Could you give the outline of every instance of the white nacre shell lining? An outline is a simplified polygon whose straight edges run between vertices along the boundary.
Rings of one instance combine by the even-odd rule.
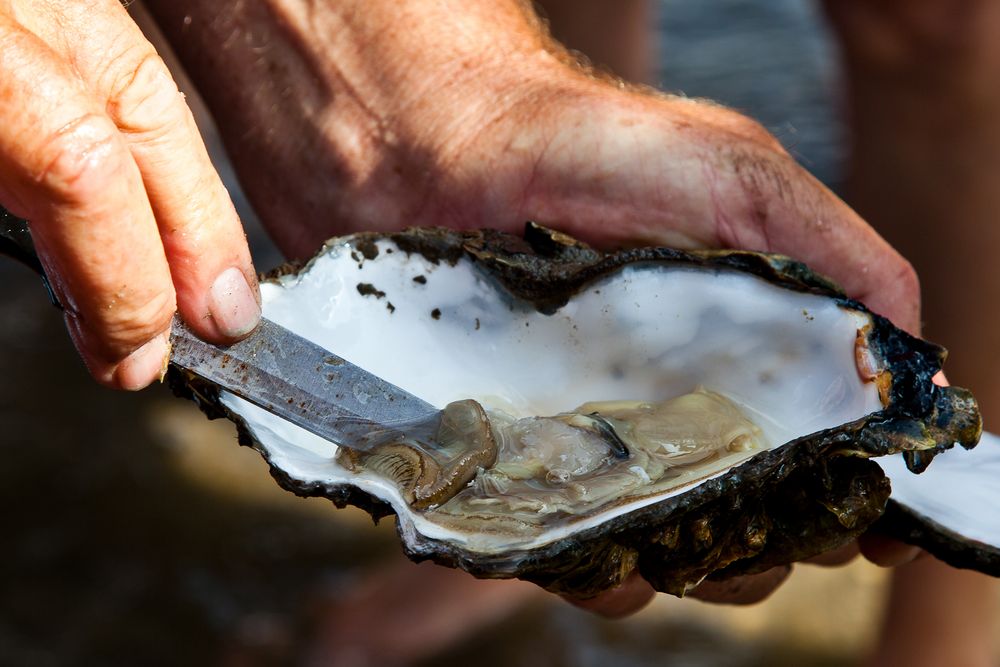
[[[436,264],[417,254],[408,255],[388,241],[379,241],[377,258],[363,259],[346,244],[332,246],[303,273],[261,285],[264,316],[437,406],[470,397],[515,416],[552,415],[590,401],[661,400],[689,392],[700,384],[735,401],[775,445],[858,419],[882,408],[875,385],[860,380],[855,364],[856,332],[870,321],[868,315],[841,307],[833,299],[782,289],[749,274],[676,265],[633,265],[586,287],[553,315],[541,314],[533,306],[516,300],[469,261]],[[660,499],[646,498],[514,543],[482,534],[460,534],[444,529],[409,509],[391,483],[367,473],[351,474],[334,462],[335,445],[228,394],[221,400],[242,417],[273,463],[294,479],[331,485],[347,482],[392,504],[398,515],[403,534],[413,549],[422,538],[444,539],[484,553],[537,547]],[[363,295],[357,285],[371,285],[385,296]]]
[[[997,510],[997,486],[1000,482],[1000,436],[985,432],[978,445],[968,452],[957,447],[938,455],[926,471],[919,475],[909,473],[901,455],[884,457],[877,460],[892,483],[892,499],[965,538],[995,546],[1000,545],[1000,514]]]

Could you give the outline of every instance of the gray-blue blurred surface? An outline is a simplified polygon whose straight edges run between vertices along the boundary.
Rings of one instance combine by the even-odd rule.
[[[836,90],[838,77],[835,49],[817,4],[810,0],[661,0],[658,19],[661,49],[659,87],[689,96],[711,98],[754,117],[779,137],[788,149],[821,180],[836,189],[843,152],[843,130],[839,118]]]

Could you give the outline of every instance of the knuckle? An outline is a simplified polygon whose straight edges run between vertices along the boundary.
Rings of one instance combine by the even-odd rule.
[[[101,332],[110,347],[120,354],[130,352],[168,328],[176,310],[176,301],[173,288],[158,290],[150,297],[136,304],[118,306],[113,300],[107,308],[104,320],[100,325]]]
[[[40,162],[43,166],[36,179],[42,186],[56,195],[68,200],[86,200],[99,195],[110,184],[120,177],[125,166],[127,153],[114,124],[107,117],[90,113],[76,118],[42,143]]]
[[[121,72],[112,87],[108,100],[108,112],[122,131],[130,135],[135,142],[155,142],[187,124],[190,115],[182,95],[162,59],[153,51],[142,55],[137,62],[133,59],[130,66],[120,65],[115,67]]]
[[[898,271],[896,280],[900,290],[903,294],[905,298],[918,299],[920,294],[920,282],[919,277],[913,265],[907,260],[900,258],[901,265]]]
[[[783,154],[787,152],[779,140],[761,124],[757,121],[744,116],[739,123],[738,132],[749,141],[762,147]]]
[[[745,212],[748,221],[753,224],[766,240],[767,236],[767,228],[776,209],[791,207],[798,207],[795,194],[796,184],[802,177],[797,165],[788,157],[763,148],[756,144],[734,143],[724,148],[727,166],[744,196],[741,200],[746,207]]]
[[[726,109],[719,117],[719,125],[726,131],[746,141],[772,151],[785,155],[786,151],[779,140],[759,122],[743,114]]]

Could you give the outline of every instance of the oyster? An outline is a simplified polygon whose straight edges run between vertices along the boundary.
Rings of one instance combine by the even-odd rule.
[[[214,416],[226,416],[238,423],[241,441],[261,451],[281,485],[301,495],[317,495],[366,508],[375,518],[395,512],[404,549],[414,559],[432,559],[484,577],[522,577],[555,591],[585,596],[613,587],[636,567],[658,589],[680,595],[705,578],[756,572],[835,548],[859,534],[881,517],[891,488],[880,467],[868,459],[902,452],[911,470],[922,471],[934,456],[958,443],[971,448],[980,436],[979,412],[967,391],[933,385],[943,350],[906,334],[842,294],[833,285],[788,258],[741,252],[684,252],[648,248],[605,255],[556,232],[529,224],[524,239],[496,232],[461,232],[427,229],[385,235],[361,234],[331,241],[303,270],[275,277],[261,286],[266,316],[433,404],[448,408],[435,435],[390,444],[372,457],[355,455],[200,381],[174,374],[172,384]]]
[[[438,433],[422,438],[408,437],[387,442],[373,451],[337,450],[337,461],[353,472],[372,471],[394,482],[405,500],[436,523],[462,531],[473,517],[506,540],[542,535],[546,529],[568,518],[597,514],[609,505],[663,494],[732,467],[766,448],[761,429],[748,419],[730,399],[699,387],[696,391],[657,403],[623,401],[587,404],[562,415],[516,419],[498,410],[487,414],[476,401],[460,401],[446,406]]]

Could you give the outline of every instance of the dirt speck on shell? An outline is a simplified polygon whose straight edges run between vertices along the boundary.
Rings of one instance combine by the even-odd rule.
[[[376,288],[373,284],[367,283],[358,283],[356,287],[357,291],[363,296],[373,296],[379,299],[383,298],[387,295],[385,292]]]

